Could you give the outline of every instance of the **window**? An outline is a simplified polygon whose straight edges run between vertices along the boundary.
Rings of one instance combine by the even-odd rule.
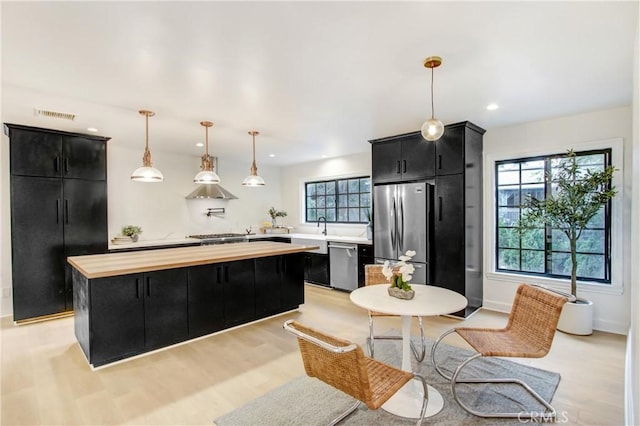
[[[305,222],[315,222],[321,217],[325,217],[327,222],[340,223],[368,223],[371,204],[371,188],[370,177],[356,177],[340,179],[309,182],[305,183]]]
[[[568,239],[563,232],[548,226],[528,231],[521,235],[515,227],[520,217],[520,203],[529,194],[539,199],[543,199],[557,189],[553,179],[554,173],[565,155],[559,154],[550,156],[501,161],[496,163],[496,269],[500,271],[530,274],[561,278],[571,277],[571,263]],[[579,280],[611,283],[610,235],[611,225],[610,213],[611,207],[610,202],[590,221],[577,243],[578,268],[577,275]],[[583,170],[600,170],[611,164],[611,149],[590,151],[576,152],[576,160]],[[545,175],[552,176],[551,182],[545,182]]]

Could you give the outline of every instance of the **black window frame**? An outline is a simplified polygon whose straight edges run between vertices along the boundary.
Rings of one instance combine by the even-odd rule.
[[[559,274],[550,272],[553,259],[552,253],[570,253],[566,250],[554,250],[552,246],[551,228],[548,224],[544,228],[543,249],[537,249],[525,248],[524,250],[542,251],[544,258],[544,272],[522,271],[522,238],[520,238],[518,248],[500,246],[500,229],[514,228],[500,225],[500,208],[518,208],[518,218],[521,210],[521,201],[527,192],[522,190],[522,163],[544,161],[544,174],[550,173],[552,161],[565,157],[566,153],[553,154],[496,161],[494,169],[495,176],[494,195],[495,204],[494,211],[495,222],[494,237],[494,255],[495,263],[494,268],[496,272],[509,273],[558,279],[570,279],[570,274]],[[603,249],[601,253],[586,252],[581,254],[597,254],[603,256],[604,265],[603,266],[604,278],[587,277],[578,275],[577,280],[585,282],[592,282],[611,285],[612,262],[611,258],[612,236],[612,204],[611,199],[604,207],[603,228],[589,228],[604,231]],[[499,176],[499,167],[506,164],[519,164],[518,170],[519,174],[518,184],[508,185],[500,185]],[[500,249],[518,250],[520,255],[519,260],[520,269],[500,268]],[[501,186],[518,186],[518,205],[501,204],[500,190]],[[592,155],[604,155],[604,166],[610,166],[612,162],[612,148],[575,151],[576,157]],[[544,193],[545,197],[551,190],[553,183],[543,178]]]
[[[328,223],[355,224],[366,224],[370,221],[366,218],[371,216],[371,208],[372,204],[371,195],[371,176],[363,175],[358,176],[308,181],[304,183],[304,199],[305,223],[314,223],[318,221],[318,217],[325,217]],[[310,199],[318,200],[317,190],[318,184],[324,184],[325,189],[323,195],[325,204],[321,207],[317,205],[309,207]],[[349,204],[345,207],[339,205],[339,196],[346,196],[348,202],[348,196],[358,194],[358,200],[357,207]],[[358,208],[358,220],[350,220],[348,209]],[[351,191],[348,181],[358,180],[358,191]],[[340,216],[340,209],[347,209],[347,220],[339,220]],[[368,180],[368,190],[362,190],[362,179]],[[345,192],[340,189],[340,182],[347,182],[347,191]],[[362,204],[364,194],[368,200],[368,205]],[[313,194],[310,194],[310,184],[315,186]],[[327,185],[331,185],[333,189],[327,191]],[[332,206],[327,207],[327,201],[331,201]],[[310,214],[312,210],[315,214],[315,217]],[[327,197],[333,197],[333,200],[328,200]],[[328,211],[333,209],[333,214]],[[323,213],[318,215],[319,210]]]

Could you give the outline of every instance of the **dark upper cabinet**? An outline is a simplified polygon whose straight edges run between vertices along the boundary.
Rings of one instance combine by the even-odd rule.
[[[218,265],[212,264],[208,265],[197,266],[188,268],[188,302],[189,324],[189,333],[190,337],[196,337],[212,333],[220,330],[224,328],[224,312],[223,285],[222,280],[217,280],[217,271]]]
[[[132,274],[105,278],[93,279],[86,284],[90,302],[90,308],[87,312],[90,317],[89,335],[83,337],[90,339],[89,344],[84,345],[83,350],[90,348],[88,356],[90,363],[96,366],[143,352],[145,348],[145,326],[143,274]],[[78,336],[80,342],[84,343],[82,336]]]
[[[10,155],[11,173],[15,175],[50,177],[59,177],[98,180],[106,180],[106,146],[105,142],[108,138],[77,134],[10,124],[6,124],[11,142]]]
[[[216,272],[216,282],[223,282],[223,291],[225,303],[224,308],[225,325],[229,327],[254,320],[255,318],[255,297],[254,274],[254,259],[218,264]]]
[[[420,180],[434,177],[434,166],[435,144],[424,139],[419,132],[406,134],[387,138],[378,139],[370,141],[372,145],[372,180],[374,184],[391,182]]]
[[[17,125],[5,124],[10,138],[12,243],[13,263],[14,308],[14,320],[18,321],[72,310],[71,269],[66,263],[66,256],[102,253],[106,252],[108,247],[106,168],[106,142],[108,138],[81,135]]]
[[[165,346],[185,340],[188,336],[188,312],[187,289],[187,268],[178,268],[144,273],[143,281],[144,289],[145,342],[145,348],[152,349]]]
[[[447,126],[443,135],[439,140],[435,142],[435,170],[437,175],[446,175],[463,173],[465,160],[464,151],[464,138],[465,128],[461,126],[454,126],[456,127]]]
[[[58,179],[11,176],[11,190],[12,266],[13,292],[13,308],[15,321],[62,312],[65,308],[64,241],[63,236],[62,189]]]

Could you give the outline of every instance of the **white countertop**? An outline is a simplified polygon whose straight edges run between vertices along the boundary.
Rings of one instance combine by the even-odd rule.
[[[287,238],[287,239],[296,238],[310,239],[322,241],[329,241],[362,244],[372,244],[372,240],[368,240],[364,237],[350,236],[312,234],[295,233],[287,234],[258,234],[248,235],[246,239],[260,239],[276,237]],[[141,239],[137,242],[133,242],[125,244],[114,244],[110,242],[108,248],[110,250],[122,250],[138,248],[179,245],[197,244],[201,241],[198,239],[185,237],[184,238],[151,239],[147,240]]]

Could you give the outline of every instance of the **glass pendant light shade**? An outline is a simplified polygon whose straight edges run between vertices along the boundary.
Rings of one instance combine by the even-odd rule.
[[[424,139],[431,141],[435,141],[439,139],[443,135],[444,131],[444,127],[443,123],[439,120],[434,118],[430,118],[424,123],[421,128],[421,133]]]
[[[148,134],[149,136],[148,123],[148,118],[155,115],[154,112],[146,110],[140,110],[139,113],[145,116],[146,130],[145,149],[143,157],[143,165],[135,170],[134,171],[131,176],[131,180],[141,182],[162,182],[164,179],[163,174],[157,169],[152,166],[151,154],[149,149]]]
[[[431,141],[435,141],[441,138],[444,132],[444,126],[442,122],[434,117],[433,87],[433,69],[441,65],[442,59],[437,56],[430,56],[424,60],[424,67],[431,69],[431,111],[431,118],[424,122],[421,128],[421,133],[424,139]]]
[[[218,175],[213,171],[212,160],[208,153],[208,129],[213,126],[213,123],[209,121],[203,121],[199,123],[205,128],[205,155],[202,156],[202,160],[201,171],[197,173],[193,180],[194,183],[203,184],[216,184],[220,183],[220,179]]]
[[[257,131],[249,131],[248,134],[252,135],[253,139],[253,159],[251,168],[250,175],[245,178],[242,183],[243,186],[258,187],[266,185],[264,179],[257,174],[257,168],[255,160],[255,136],[260,133]]]

